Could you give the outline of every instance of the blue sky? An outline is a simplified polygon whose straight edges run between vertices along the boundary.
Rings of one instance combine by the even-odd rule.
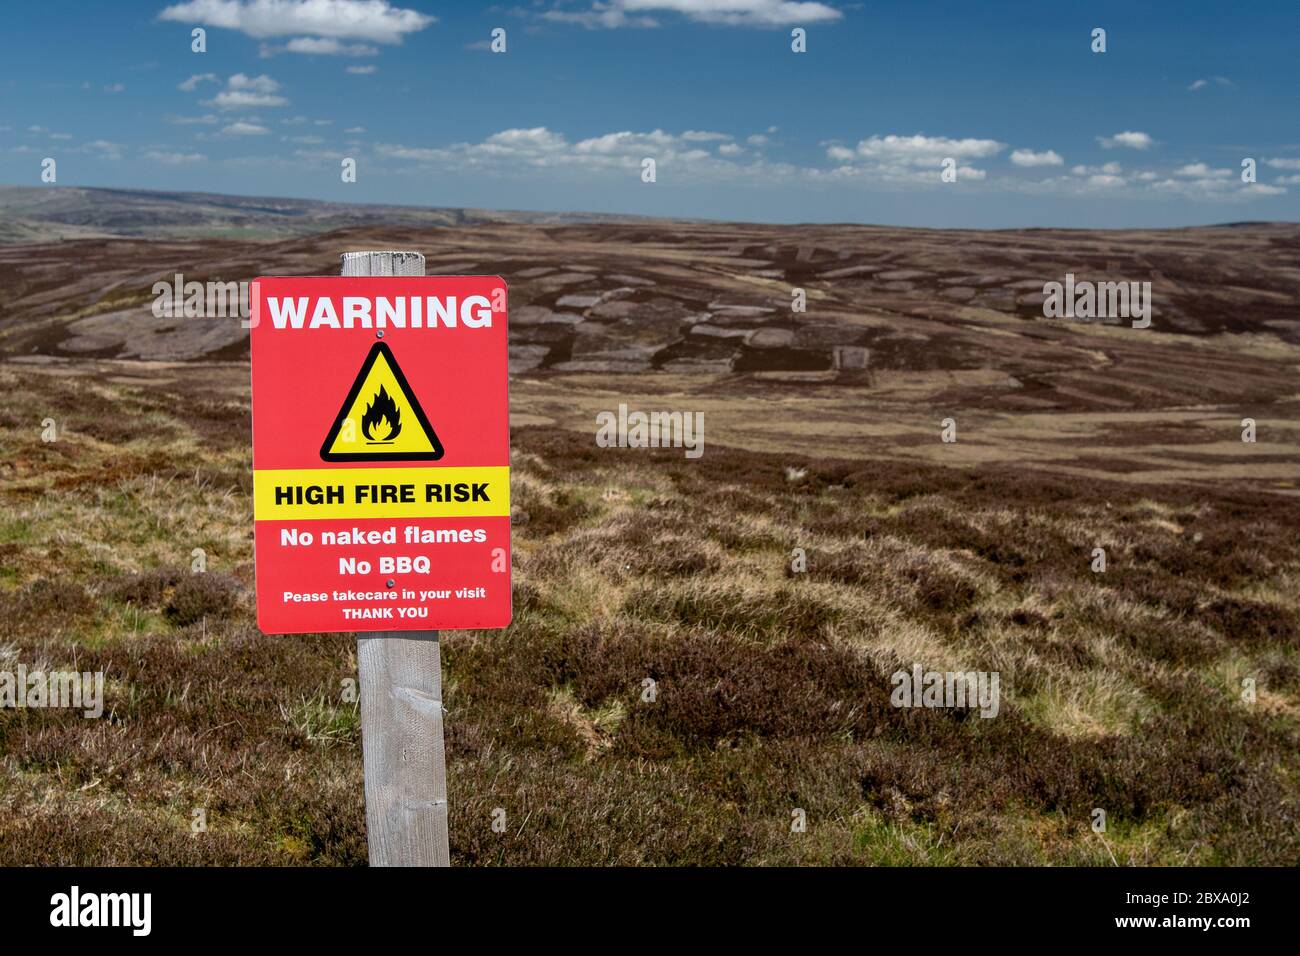
[[[8,3],[0,43],[0,183],[39,186],[42,158],[57,159],[58,184],[166,189],[445,206],[618,212],[780,222],[835,221],[959,227],[1123,227],[1300,218],[1300,3],[1125,2],[850,3],[810,0],[528,0],[500,5],[359,0],[216,0],[89,2]],[[207,29],[207,53],[191,52],[193,27]],[[487,49],[494,28],[506,30],[506,53]],[[341,182],[340,162],[356,159],[357,182]],[[807,53],[790,50],[794,28],[806,30]],[[1244,158],[1256,160],[1256,183],[1241,182]],[[953,159],[958,181],[940,182],[941,163]],[[642,182],[643,159],[656,160],[656,183]],[[1106,53],[1091,51],[1096,27],[1106,30]]]

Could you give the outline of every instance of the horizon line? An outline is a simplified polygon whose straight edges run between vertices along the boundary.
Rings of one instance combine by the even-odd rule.
[[[1166,231],[1253,226],[1281,226],[1300,225],[1300,220],[1280,219],[1208,222],[1191,225],[1152,225],[1117,227],[1019,225],[994,227],[964,226],[919,226],[883,222],[835,221],[808,221],[788,222],[708,217],[657,216],[635,213],[573,209],[539,209],[399,203],[369,202],[274,194],[242,193],[227,193],[199,190],[166,190],[138,187],[73,184],[27,185],[0,181],[0,188],[36,192],[76,190],[170,196],[206,196],[263,201],[272,200],[363,208],[434,211],[449,211],[546,216],[580,216],[596,221],[633,220],[657,222],[795,227],[845,227],[874,228],[936,232],[973,232],[984,233],[1040,231],[1123,232]]]

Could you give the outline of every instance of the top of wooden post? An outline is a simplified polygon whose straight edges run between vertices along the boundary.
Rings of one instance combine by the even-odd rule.
[[[341,253],[341,276],[425,276],[425,257],[418,252],[406,251],[361,251]]]

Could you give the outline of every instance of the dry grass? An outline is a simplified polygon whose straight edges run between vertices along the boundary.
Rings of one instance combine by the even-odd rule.
[[[1182,486],[1133,486],[986,466],[960,470],[891,461],[831,461],[711,447],[698,462],[672,452],[597,450],[589,437],[526,427],[515,431],[515,622],[507,631],[447,633],[444,643],[453,858],[462,864],[1117,863],[1297,863],[1300,732],[1300,622],[1296,621],[1300,504],[1289,498]],[[359,733],[342,688],[357,666],[349,636],[263,637],[253,623],[246,407],[214,392],[34,372],[11,364],[0,371],[7,394],[32,416],[0,421],[0,647],[6,659],[107,673],[106,718],[92,721],[59,710],[0,710],[0,863],[362,864],[365,858]],[[891,708],[889,674],[917,662],[929,669],[998,670],[1004,691],[1000,714]],[[1111,826],[1103,841],[1088,828],[1093,807],[1106,809]],[[39,421],[59,420],[61,441],[41,442]],[[1108,550],[1106,574],[1089,570],[1095,546]],[[807,811],[808,832],[790,833],[792,809]],[[193,809],[206,809],[208,832],[191,833]],[[808,572],[791,571],[793,549],[806,549]],[[207,573],[190,573],[194,548],[206,553]],[[1245,677],[1258,681],[1256,704],[1241,699]],[[506,833],[491,829],[496,807],[507,811]]]

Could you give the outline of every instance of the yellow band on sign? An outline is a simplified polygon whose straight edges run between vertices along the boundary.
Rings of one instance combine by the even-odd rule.
[[[254,472],[254,520],[281,520],[509,516],[509,467],[451,467],[263,470]]]

